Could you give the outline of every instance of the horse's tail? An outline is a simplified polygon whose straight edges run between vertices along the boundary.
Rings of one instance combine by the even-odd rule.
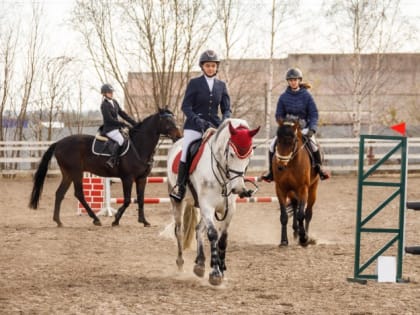
[[[51,159],[54,153],[55,148],[57,143],[53,143],[44,154],[41,160],[33,180],[34,182],[30,200],[29,207],[33,209],[37,209],[39,202],[40,197],[42,193],[45,178],[48,170],[48,166]]]
[[[185,208],[183,218],[183,248],[186,249],[190,247],[195,235],[196,227],[198,223],[198,217],[196,208],[195,208],[193,203],[188,203]]]

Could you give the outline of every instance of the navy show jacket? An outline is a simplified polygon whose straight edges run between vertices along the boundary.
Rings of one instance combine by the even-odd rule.
[[[184,129],[189,129],[202,132],[200,124],[200,119],[205,121],[217,128],[224,119],[229,118],[231,114],[230,103],[230,99],[225,82],[215,78],[212,91],[209,90],[209,86],[204,75],[191,79],[187,87],[181,108],[187,118],[184,124]],[[219,106],[222,117],[222,121],[218,114]]]
[[[112,101],[114,105],[105,97],[101,105],[101,110],[103,117],[103,125],[102,132],[105,134],[113,130],[118,129],[125,126],[125,124],[118,120],[118,115],[122,117],[125,121],[129,122],[133,127],[137,122],[129,116],[125,111],[123,111],[117,101],[113,99]]]

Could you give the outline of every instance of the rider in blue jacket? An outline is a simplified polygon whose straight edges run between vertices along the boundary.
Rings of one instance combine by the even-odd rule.
[[[230,99],[225,82],[219,80],[215,77],[218,71],[220,60],[217,55],[213,50],[207,50],[201,54],[199,61],[199,65],[204,75],[191,79],[187,86],[181,109],[186,116],[186,120],[184,124],[184,136],[181,157],[178,170],[177,185],[178,191],[173,190],[170,195],[173,199],[179,202],[183,199],[186,191],[186,184],[188,179],[189,165],[190,162],[187,158],[188,149],[191,143],[196,140],[201,138],[205,131],[210,127],[217,128],[225,118],[229,118],[231,114],[230,103]],[[219,118],[219,108],[222,115],[222,119]]]
[[[311,148],[315,161],[315,167],[322,181],[330,177],[328,173],[322,169],[322,161],[320,152],[314,135],[317,131],[318,119],[318,110],[313,98],[309,91],[310,85],[306,83],[302,83],[302,72],[297,68],[290,68],[286,74],[286,81],[288,82],[288,86],[285,91],[280,96],[277,105],[275,117],[277,122],[278,119],[284,119],[290,116],[299,118],[303,125],[302,128],[302,133],[308,137],[311,141],[309,147]],[[269,150],[269,172],[261,177],[262,179],[268,182],[273,181],[272,160],[274,153],[274,149],[277,138],[275,137],[271,143]]]

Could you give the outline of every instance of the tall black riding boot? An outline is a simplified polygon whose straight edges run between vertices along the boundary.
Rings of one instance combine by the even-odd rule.
[[[320,150],[316,150],[318,151],[313,152],[313,154],[315,161],[315,168],[319,175],[321,180],[325,180],[329,178],[330,178],[330,174],[322,169],[322,161],[321,157]]]
[[[188,179],[189,171],[189,164],[185,162],[180,161],[178,169],[177,185],[176,185],[170,194],[170,197],[174,199],[175,201],[180,202],[182,201],[185,195],[186,191],[186,184]],[[175,189],[178,188],[177,192]]]
[[[106,164],[111,168],[112,168],[116,165],[117,165],[119,155],[119,151],[120,147],[118,143],[114,141],[113,140],[110,144],[111,157],[107,160]]]
[[[273,181],[272,161],[274,154],[274,152],[269,151],[268,153],[269,168],[268,173],[264,174],[261,178],[263,180],[267,182],[269,182]]]

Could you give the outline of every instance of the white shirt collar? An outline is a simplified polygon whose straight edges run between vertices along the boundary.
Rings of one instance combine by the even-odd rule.
[[[206,79],[207,83],[209,87],[209,90],[212,91],[214,84],[214,77],[210,77],[212,78],[205,76],[207,75],[204,75]]]

